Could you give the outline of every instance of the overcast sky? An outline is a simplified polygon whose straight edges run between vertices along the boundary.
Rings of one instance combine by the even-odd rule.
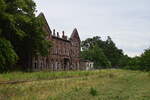
[[[60,32],[64,30],[69,37],[75,27],[78,29],[81,40],[85,40],[87,38],[95,36],[100,36],[104,39],[107,35],[111,36],[113,40],[116,44],[118,48],[123,49],[124,53],[130,55],[128,56],[133,56],[140,55],[144,50],[145,49],[150,47],[150,0],[35,0],[36,4],[37,2],[37,7],[38,13],[43,12],[45,15],[51,29],[56,29],[56,31]]]

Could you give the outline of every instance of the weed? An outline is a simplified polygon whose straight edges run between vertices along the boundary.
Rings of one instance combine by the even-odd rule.
[[[98,95],[98,91],[94,88],[92,88],[94,87],[90,88],[90,94],[93,96],[97,96]]]
[[[74,87],[76,88],[72,88],[77,92],[78,92],[83,88],[79,87]]]

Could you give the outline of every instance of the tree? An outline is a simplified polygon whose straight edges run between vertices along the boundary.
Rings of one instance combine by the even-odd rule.
[[[129,59],[129,60],[125,68],[127,69],[136,70],[143,70],[150,71],[150,49],[149,49],[145,50],[145,51],[141,56],[137,56]]]
[[[122,57],[123,55],[123,51],[122,50],[117,48],[115,44],[112,40],[111,37],[108,36],[108,37],[105,43],[105,47],[104,45],[103,48],[102,48],[104,52],[104,53],[108,59],[111,63],[113,67],[117,67],[119,65],[119,61]]]
[[[0,38],[0,72],[7,71],[11,66],[10,65],[15,63],[18,59],[18,57],[14,50],[13,49],[13,48],[9,41],[6,40],[2,38]]]
[[[111,66],[111,63],[110,62],[105,55],[103,51],[100,47],[100,45],[103,45],[103,42],[100,37],[96,36],[96,37],[86,39],[85,41],[82,41],[81,46],[82,48],[81,57],[84,59],[90,60],[95,62],[94,63],[95,68],[107,68]]]
[[[94,46],[92,46],[94,47],[89,49],[85,51],[83,51],[81,52],[82,58],[89,60],[94,62],[94,67],[99,69],[100,68],[108,68],[112,65],[111,64],[106,57],[103,52],[101,48],[100,48],[96,45]]]
[[[85,41],[82,41],[82,45],[81,46],[83,51],[84,51],[88,50],[92,48],[96,45],[100,48],[102,49],[102,51],[107,59],[111,64],[113,67],[119,66],[121,62],[120,60],[124,55],[123,56],[123,52],[122,50],[117,48],[115,44],[109,36],[108,37],[106,41],[103,41],[100,37],[96,36],[96,37],[86,39]]]
[[[123,55],[120,59],[118,63],[119,64],[119,68],[123,68],[129,65],[132,58],[128,57],[128,55]]]
[[[96,45],[90,50],[91,52],[91,56],[93,61],[94,61],[96,68],[109,68],[111,65],[110,61],[109,61],[103,52],[103,50],[99,47]]]
[[[140,65],[140,67],[141,65],[143,70],[147,70],[150,71],[150,49],[148,49],[146,50],[145,51],[141,56],[141,57],[140,61],[141,59]]]
[[[97,36],[94,36],[96,37],[86,39],[85,41],[82,41],[81,46],[83,50],[87,50],[94,47],[96,45],[100,46],[101,47],[104,45],[104,41],[101,40],[101,37]]]
[[[45,39],[47,34],[43,31],[43,25],[42,18],[37,18],[34,13],[35,13],[36,9],[36,5],[33,0],[0,0],[0,37],[6,40],[11,46],[14,52],[19,57],[19,61],[18,62],[25,66],[31,66],[31,60],[34,55],[39,55],[46,56],[48,53],[48,48],[51,46],[49,41]],[[12,59],[13,61],[13,58]]]

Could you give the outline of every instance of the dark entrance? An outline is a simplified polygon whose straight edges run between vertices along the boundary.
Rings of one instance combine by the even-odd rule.
[[[68,58],[64,58],[64,70],[68,70],[69,68],[69,59]]]

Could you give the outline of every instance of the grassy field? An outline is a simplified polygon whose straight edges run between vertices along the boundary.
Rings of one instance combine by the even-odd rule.
[[[32,82],[28,82],[16,84],[0,84],[0,100],[150,100],[150,72],[131,71],[125,70],[97,70],[95,71],[88,71],[66,72],[43,72],[25,73],[19,72],[3,74],[0,74],[0,81],[12,81],[25,80],[29,80]]]

